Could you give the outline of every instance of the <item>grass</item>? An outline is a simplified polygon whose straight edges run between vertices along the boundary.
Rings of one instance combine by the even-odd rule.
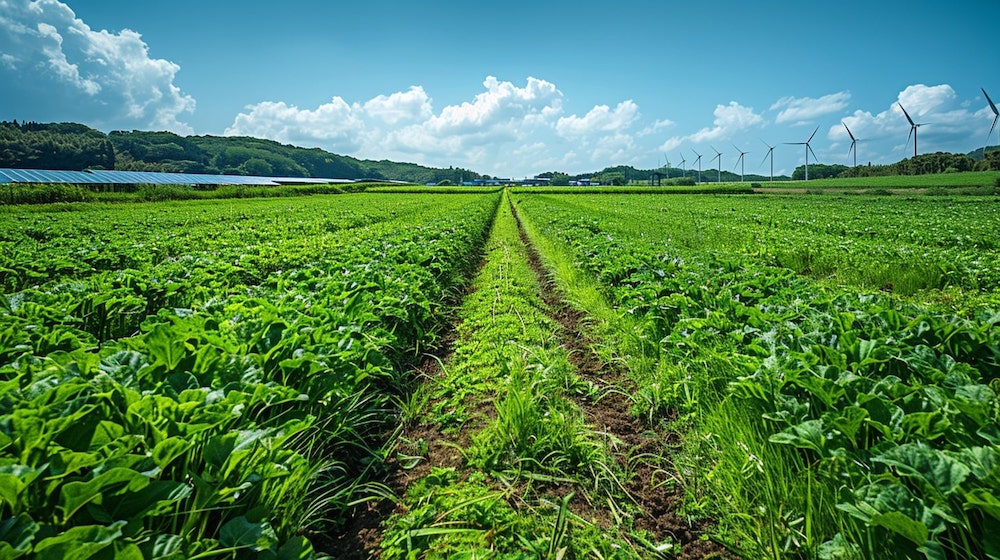
[[[831,178],[802,181],[760,182],[760,187],[772,189],[790,189],[825,190],[829,189],[850,190],[863,190],[890,189],[894,190],[943,188],[949,190],[967,188],[986,188],[995,187],[1000,179],[1000,171],[977,171],[973,172],[949,173],[908,176],[895,176],[848,178]]]
[[[447,557],[454,555],[525,555],[544,558],[599,556],[633,558],[641,556],[621,534],[628,526],[598,528],[593,522],[573,514],[572,495],[596,507],[612,509],[627,523],[629,499],[620,490],[620,469],[610,455],[605,438],[586,425],[581,408],[569,398],[571,394],[587,391],[560,344],[561,326],[548,315],[536,276],[528,264],[527,251],[505,197],[494,223],[483,266],[458,312],[460,321],[453,355],[444,363],[443,375],[428,379],[421,397],[413,402],[409,415],[438,426],[450,441],[446,445],[459,445],[464,465],[446,470],[431,465],[429,473],[410,485],[403,500],[405,512],[388,520],[382,543],[382,558]],[[491,545],[483,549],[487,534]]]

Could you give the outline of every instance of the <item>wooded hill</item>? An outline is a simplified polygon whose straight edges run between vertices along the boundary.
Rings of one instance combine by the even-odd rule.
[[[483,176],[472,171],[459,168],[440,169],[405,163],[365,160],[334,154],[318,148],[302,148],[273,141],[247,137],[181,136],[170,132],[114,131],[107,134],[77,123],[6,122],[0,122],[0,167],[13,168],[68,170],[103,169],[244,175],[354,179],[397,180],[423,184],[428,183],[469,181]]]

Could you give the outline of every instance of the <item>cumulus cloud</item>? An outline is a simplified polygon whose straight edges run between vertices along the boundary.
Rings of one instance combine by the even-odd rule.
[[[716,105],[714,127],[701,129],[689,137],[693,142],[700,142],[728,138],[737,132],[744,131],[752,127],[763,123],[763,117],[753,112],[753,108],[743,106],[733,100],[727,105]]]
[[[539,171],[583,165],[605,166],[634,160],[638,151],[632,129],[637,126],[641,116],[638,105],[629,99],[614,106],[598,104],[582,115],[564,115],[562,92],[551,82],[529,76],[523,86],[488,75],[482,83],[483,89],[470,100],[435,109],[432,100],[421,86],[359,102],[348,102],[338,96],[316,108],[301,108],[278,101],[267,101],[246,107],[225,131],[226,135],[248,135],[302,145],[310,145],[362,158],[397,159],[429,165],[457,165],[495,174],[507,174],[517,170],[535,169]],[[656,129],[672,125],[670,121],[661,120],[648,127]]]
[[[992,115],[984,99],[982,109],[971,111],[968,101],[961,101],[952,87],[947,84],[928,86],[924,84],[915,84],[907,87],[898,94],[896,99],[881,111],[876,113],[860,110],[842,119],[857,139],[883,143],[872,145],[878,151],[877,145],[888,146],[873,154],[872,158],[892,160],[912,153],[912,138],[908,140],[910,126],[900,107],[900,103],[917,123],[926,123],[918,129],[919,152],[943,150],[952,151],[963,151],[968,149],[969,139],[982,132],[984,140],[988,125],[988,116]],[[842,125],[830,127],[828,138],[835,141],[849,143],[849,136]]]
[[[574,139],[590,135],[620,131],[630,126],[639,116],[638,107],[631,99],[618,104],[613,110],[607,105],[597,105],[582,117],[572,115],[558,119],[556,125],[556,130],[559,135],[568,139]]]
[[[771,106],[770,110],[780,110],[774,121],[779,124],[786,123],[805,124],[820,116],[840,111],[847,107],[851,96],[849,92],[843,91],[837,93],[826,95],[819,98],[813,98],[805,97],[801,98],[789,97],[784,97],[780,99]]]
[[[114,127],[147,127],[191,134],[192,128],[180,120],[180,115],[194,111],[196,101],[173,83],[180,66],[168,60],[151,58],[148,47],[139,33],[126,29],[117,33],[93,30],[65,4],[56,0],[4,0],[0,5],[4,9],[0,21],[0,79],[42,81],[38,88],[45,96],[18,99],[24,107],[7,107],[11,111],[30,113],[40,111],[58,114],[61,108],[72,107],[76,115],[89,115],[85,120],[97,126]]]
[[[743,106],[734,100],[727,105],[717,105],[713,113],[715,117],[712,127],[705,127],[692,134],[683,137],[679,136],[671,137],[658,147],[659,151],[670,151],[685,143],[698,143],[728,139],[739,133],[764,123],[764,119],[761,115],[754,112],[752,107]]]

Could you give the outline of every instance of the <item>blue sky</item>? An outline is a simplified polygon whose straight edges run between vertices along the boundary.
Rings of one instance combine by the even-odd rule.
[[[909,126],[896,104],[901,102],[916,121],[929,123],[919,129],[919,151],[967,152],[984,145],[993,115],[979,88],[999,102],[1000,2],[809,2],[661,2],[642,0],[595,2],[342,1],[174,0],[0,0],[0,120],[76,121],[104,130],[171,130],[182,134],[251,135],[362,158],[461,166],[492,175],[522,177],[552,170],[579,174],[622,163],[650,169],[668,161],[692,167],[695,151],[703,154],[702,169],[715,168],[713,147],[722,152],[722,169],[734,170],[738,147],[747,152],[746,172],[768,173],[765,142],[774,145],[774,172],[788,174],[804,161],[804,149],[783,142],[804,142],[818,125],[812,147],[821,162],[849,164],[846,123],[858,139],[858,163],[896,162],[913,151],[905,146]]]

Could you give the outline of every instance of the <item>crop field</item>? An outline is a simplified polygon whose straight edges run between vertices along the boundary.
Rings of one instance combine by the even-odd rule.
[[[938,188],[943,189],[942,194],[948,191],[963,188],[980,188],[984,189],[996,187],[1000,176],[996,171],[972,171],[957,173],[946,173],[900,176],[855,177],[815,179],[806,181],[760,182],[762,187],[781,189],[891,189],[896,190],[933,189]]]
[[[532,558],[1000,558],[1000,201],[995,197],[920,197],[558,192],[429,188],[287,198],[0,207],[0,559],[29,558]]]

